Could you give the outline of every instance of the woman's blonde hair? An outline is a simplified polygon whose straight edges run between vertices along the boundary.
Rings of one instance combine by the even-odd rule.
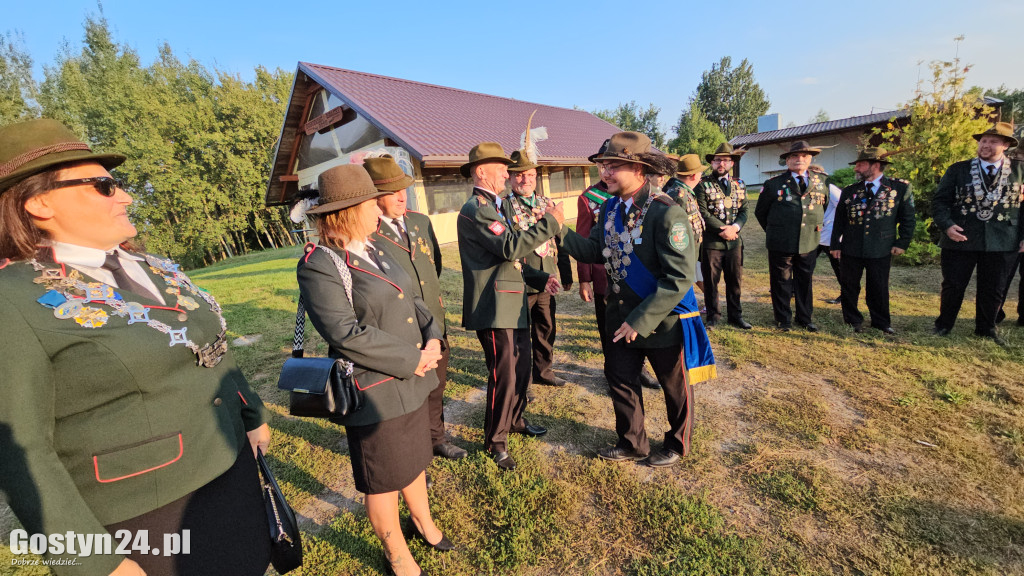
[[[314,216],[314,222],[321,243],[340,249],[344,249],[344,244],[352,240],[359,227],[358,222],[357,205],[348,208]]]

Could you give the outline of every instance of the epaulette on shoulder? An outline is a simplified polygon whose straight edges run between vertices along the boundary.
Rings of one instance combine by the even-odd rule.
[[[477,200],[478,206],[487,204],[489,202],[483,198],[479,196],[477,196]]]
[[[677,204],[668,194],[661,192],[653,192],[652,195],[653,199],[667,205],[671,206]]]

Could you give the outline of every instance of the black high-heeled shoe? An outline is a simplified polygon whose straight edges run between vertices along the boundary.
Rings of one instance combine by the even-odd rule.
[[[420,532],[411,518],[408,524],[413,537],[418,539],[425,543],[429,546],[438,551],[444,552],[448,552],[455,549],[455,545],[442,533],[442,538],[437,543],[431,544]]]

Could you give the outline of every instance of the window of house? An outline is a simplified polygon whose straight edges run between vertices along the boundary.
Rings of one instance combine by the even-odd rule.
[[[384,139],[384,134],[368,121],[351,110],[347,110],[340,120],[331,127],[311,135],[303,135],[299,147],[297,158],[297,170],[301,170],[333,160],[343,155]],[[318,117],[326,112],[345,105],[340,99],[322,89],[314,98],[307,121]]]
[[[458,211],[470,196],[472,192],[472,182],[458,174],[455,168],[448,169],[423,169],[423,183],[428,206],[428,214],[438,214]]]

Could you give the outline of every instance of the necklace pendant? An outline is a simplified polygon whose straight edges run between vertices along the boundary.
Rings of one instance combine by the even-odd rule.
[[[607,259],[607,258],[611,257],[612,253],[611,249],[609,247],[605,247],[602,251],[602,256]]]
[[[614,293],[618,294],[620,291],[620,286],[616,283],[615,282],[612,286],[612,289]]]
[[[638,226],[638,227],[634,229],[631,233],[631,238],[634,240],[638,239],[641,236],[643,228],[642,226]]]
[[[187,344],[187,339],[186,335],[187,327],[183,327],[176,330],[172,329],[168,331],[170,338],[169,346],[173,347],[174,345],[179,344]]]
[[[76,317],[80,312],[84,306],[80,300],[69,300],[64,303],[57,306],[54,310],[54,316],[59,319],[70,319]]]
[[[630,266],[631,262],[631,258],[627,255],[622,258],[622,264],[627,267]]]

